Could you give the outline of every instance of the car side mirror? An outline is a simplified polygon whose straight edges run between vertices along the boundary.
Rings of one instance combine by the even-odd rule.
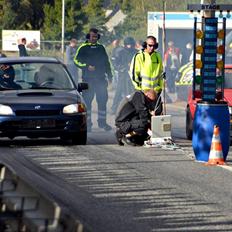
[[[78,83],[78,91],[81,92],[84,90],[87,90],[88,88],[88,83],[84,82],[80,82],[82,83]]]

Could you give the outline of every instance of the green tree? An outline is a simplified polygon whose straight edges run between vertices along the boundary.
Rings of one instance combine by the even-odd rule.
[[[65,37],[66,39],[77,38],[79,39],[83,37],[83,28],[84,26],[87,22],[87,18],[82,8],[82,4],[81,1],[72,0],[68,0],[67,2],[66,0],[66,7],[65,28]]]
[[[118,6],[127,16],[123,23],[119,25],[115,28],[115,34],[119,37],[124,37],[130,35],[137,39],[144,39],[147,34],[147,11],[163,11],[164,1],[166,7],[166,11],[187,11],[187,4],[194,3],[200,3],[200,0],[179,0],[175,1],[171,0],[138,0],[140,1],[134,0],[112,0],[112,7]]]
[[[42,0],[2,0],[4,13],[1,17],[0,19],[1,25],[0,27],[3,29],[32,30],[39,30],[41,27],[43,23],[44,14],[43,13],[43,4],[47,2],[48,1]]]
[[[102,33],[100,34],[105,34],[106,32],[105,24],[107,20],[106,19],[105,13],[106,13],[104,8],[103,7],[104,0],[89,0],[85,7],[84,8],[84,12],[86,13],[88,21],[85,25],[84,27],[84,31],[87,32],[88,32],[89,28],[94,27],[98,29]]]
[[[150,4],[145,4],[144,0],[140,1],[132,0],[124,0],[118,3],[120,8],[127,16],[122,24],[118,25],[115,29],[115,34],[119,37],[132,36],[136,39],[141,39],[145,37],[146,33],[146,23],[147,17],[146,6],[150,7]]]
[[[62,1],[60,0],[56,0],[54,4],[55,5],[46,4],[45,3],[43,8],[44,10],[45,19],[44,17],[44,22],[42,30],[42,35],[45,40],[60,40],[61,38],[61,34],[62,16],[62,11],[61,13],[62,5]]]
[[[79,38],[84,35],[83,34],[82,29],[83,29],[83,25],[87,22],[87,17],[86,19],[85,13],[82,9],[82,5],[81,1],[70,0],[66,0],[65,3],[65,39],[78,38]],[[49,4],[45,4],[44,7],[44,16],[45,14],[44,22],[42,30],[43,37],[47,40],[60,40],[62,31],[61,29],[62,25],[62,0],[56,0],[53,5]]]
[[[85,6],[83,8],[85,13],[87,17],[87,22],[84,26],[83,28],[83,32],[87,33],[88,32],[90,28],[94,27],[98,29],[100,34],[101,34],[101,42],[106,45],[110,43],[111,43],[112,39],[113,39],[112,32],[107,31],[107,29],[105,25],[108,20],[108,19],[106,16],[106,11],[107,9],[104,3],[107,1],[101,0],[89,0]]]

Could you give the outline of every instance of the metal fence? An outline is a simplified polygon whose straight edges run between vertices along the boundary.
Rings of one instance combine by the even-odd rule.
[[[41,41],[40,44],[40,50],[28,50],[28,54],[31,56],[48,56],[57,57],[64,60],[65,62],[65,48],[64,51],[63,55],[62,53],[62,45],[61,41]],[[18,51],[1,51],[8,56],[18,56]],[[2,49],[2,42],[0,39],[0,52]],[[64,49],[69,43],[69,41],[65,41],[65,44]]]

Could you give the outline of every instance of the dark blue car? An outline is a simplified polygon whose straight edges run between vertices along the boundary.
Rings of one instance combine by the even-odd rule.
[[[59,137],[65,140],[71,140],[73,144],[86,144],[87,136],[87,119],[86,106],[81,95],[82,90],[88,89],[87,83],[79,83],[77,87],[65,65],[56,58],[40,57],[19,57],[15,58],[0,58],[0,137],[8,137],[12,139],[17,136],[27,136],[28,138],[49,137]]]

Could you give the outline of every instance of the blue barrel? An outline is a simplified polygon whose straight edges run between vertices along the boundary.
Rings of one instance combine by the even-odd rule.
[[[193,133],[192,144],[196,159],[196,160],[206,162],[208,161],[212,139],[214,127],[214,125],[218,125],[219,127],[224,160],[225,160],[228,154],[230,143],[230,116],[228,106],[225,102],[220,104],[208,103],[203,102],[201,103],[197,103],[197,105],[193,123]]]

